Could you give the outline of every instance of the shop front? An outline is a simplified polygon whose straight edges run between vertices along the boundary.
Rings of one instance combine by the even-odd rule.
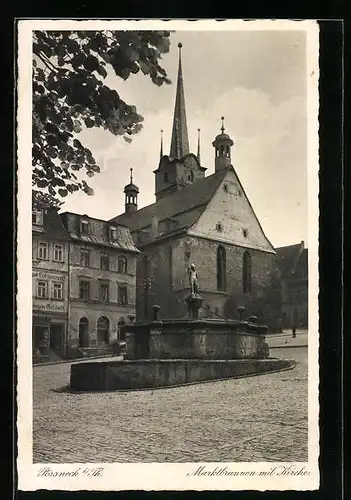
[[[32,342],[33,356],[36,358],[64,358],[66,354],[66,314],[57,312],[50,311],[48,312],[33,308]]]

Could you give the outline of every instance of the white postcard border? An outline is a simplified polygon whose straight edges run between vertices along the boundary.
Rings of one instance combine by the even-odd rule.
[[[319,215],[318,200],[319,185],[318,174],[318,110],[319,106],[318,81],[319,31],[317,21],[263,20],[248,21],[232,20],[218,22],[210,20],[187,21],[177,20],[116,21],[94,20],[83,21],[63,20],[20,20],[18,26],[18,58],[17,73],[18,105],[17,122],[18,152],[18,210],[17,263],[18,278],[17,307],[17,325],[18,337],[17,360],[18,454],[17,465],[19,490],[32,491],[37,489],[60,490],[94,490],[98,491],[139,490],[306,490],[319,489],[318,459],[319,455],[319,399],[318,395],[319,379],[318,352],[319,347],[318,302],[318,219]],[[43,29],[72,30],[93,29],[161,29],[181,31],[264,30],[293,30],[306,31],[307,37],[308,168],[309,293],[308,397],[309,401],[309,463],[210,463],[202,464],[136,463],[100,464],[33,464],[32,451],[33,440],[32,435],[32,384],[31,333],[32,311],[31,222],[31,179],[32,67],[32,31]],[[204,464],[208,470],[218,471],[211,476],[193,475]]]

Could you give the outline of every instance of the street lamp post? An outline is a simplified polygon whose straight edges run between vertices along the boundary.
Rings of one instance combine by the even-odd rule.
[[[144,304],[145,308],[144,312],[146,320],[148,317],[148,305],[149,293],[151,289],[152,280],[150,277],[146,277],[144,280]]]

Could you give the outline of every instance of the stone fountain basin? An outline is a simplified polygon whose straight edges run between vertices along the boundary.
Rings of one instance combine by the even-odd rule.
[[[106,361],[87,362],[71,365],[70,389],[77,391],[104,391],[142,389],[147,389],[185,385],[214,380],[245,377],[289,369],[294,367],[296,363],[294,360],[271,358],[266,359],[241,359],[221,360],[177,359],[145,359],[116,361],[112,360]]]

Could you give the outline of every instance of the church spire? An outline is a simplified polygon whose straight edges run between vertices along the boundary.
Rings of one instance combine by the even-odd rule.
[[[161,137],[160,152],[160,158],[162,158],[163,154],[163,131],[161,128]]]
[[[170,157],[180,159],[189,153],[189,144],[187,126],[185,103],[182,68],[181,53],[182,44],[178,43],[179,53],[179,60],[177,84],[176,96],[175,103],[172,134],[170,153]]]
[[[201,161],[200,152],[200,134],[201,130],[199,128],[198,131],[198,141],[197,154],[197,158],[200,164]]]

